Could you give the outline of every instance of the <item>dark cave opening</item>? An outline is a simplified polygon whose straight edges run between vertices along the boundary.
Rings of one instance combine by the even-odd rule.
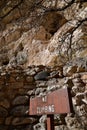
[[[45,14],[42,19],[43,19],[42,24],[41,22],[42,27],[43,25],[47,32],[48,32],[52,35],[54,35],[55,31],[56,33],[58,29],[67,22],[67,21],[64,16],[63,16],[60,14],[56,12],[49,12]]]

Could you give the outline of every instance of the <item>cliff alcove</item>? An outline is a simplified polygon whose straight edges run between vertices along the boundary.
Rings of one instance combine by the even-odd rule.
[[[56,33],[61,26],[67,22],[67,21],[62,15],[57,13],[58,12],[46,12],[48,13],[44,14],[42,22],[42,24],[46,30],[48,32],[52,35],[54,35],[54,33]]]

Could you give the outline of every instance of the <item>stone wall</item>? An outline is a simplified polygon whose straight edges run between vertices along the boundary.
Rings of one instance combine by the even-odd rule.
[[[35,117],[29,116],[29,100],[31,97],[40,96],[49,92],[62,88],[66,88],[66,87],[71,89],[72,100],[73,104],[74,113],[67,114],[61,115],[56,114],[54,117],[55,129],[58,130],[86,130],[87,128],[87,77],[87,68],[85,67],[84,67],[86,60],[83,60],[82,64],[80,66],[80,58],[78,64],[77,64],[76,60],[74,63],[65,65],[64,67],[47,67],[40,65],[42,66],[32,66],[25,69],[24,70],[21,66],[17,66],[17,68],[7,68],[1,67],[0,70],[0,130],[44,130],[46,125],[46,117],[45,115],[41,117]]]

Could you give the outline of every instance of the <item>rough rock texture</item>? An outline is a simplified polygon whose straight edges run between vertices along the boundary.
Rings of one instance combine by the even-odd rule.
[[[0,3],[1,8],[0,9],[0,64],[3,65],[8,65],[14,66],[18,64],[19,65],[29,66],[30,65],[47,65],[54,66],[58,64],[59,65],[63,65],[68,61],[72,59],[76,59],[78,57],[86,57],[87,55],[87,21],[86,23],[87,17],[87,2],[84,0],[67,0],[69,1],[61,0],[32,0],[34,1],[28,0],[15,0],[14,2],[10,0],[5,1],[3,0]]]
[[[87,70],[86,68],[83,72],[82,70],[84,69],[84,64],[79,71],[79,66],[74,63],[74,65],[65,65],[63,68],[59,67],[54,67],[36,66],[38,67],[32,66],[25,69],[19,66],[15,69],[3,67],[0,68],[0,130],[16,130],[29,130],[38,130],[36,129],[45,130],[46,124],[46,116],[42,116],[39,120],[39,117],[33,117],[29,116],[29,103],[30,97],[33,97],[51,92],[58,89],[67,87],[71,89],[71,93],[73,105],[74,113],[69,114],[65,115],[55,115],[54,117],[55,125],[55,129],[62,130],[86,130],[87,128],[87,78]],[[73,69],[71,68],[76,68],[78,69]],[[45,78],[40,78],[43,77]]]
[[[38,117],[33,117],[29,116],[29,100],[31,97],[40,96],[47,93],[51,92],[57,89],[68,87],[71,89],[72,98],[74,113],[63,115],[54,115],[55,130],[87,130],[87,57],[87,4],[86,0],[0,0],[0,130],[46,130],[46,116]]]
[[[83,61],[82,66],[79,71],[79,65],[75,64],[77,62],[73,62],[75,63],[70,65],[66,64],[63,68],[59,67],[54,67],[36,66],[32,66],[25,69],[19,66],[16,67],[18,68],[11,68],[1,67],[0,70],[0,130],[16,130],[29,130],[45,130],[46,128],[46,115],[45,115],[41,117],[35,117],[29,116],[29,101],[31,97],[41,96],[50,92],[52,92],[61,88],[70,88],[71,92],[73,107],[74,112],[73,113],[61,115],[55,114],[54,117],[55,130],[87,130],[87,69],[84,69],[84,63]],[[77,68],[75,70],[71,69],[73,68]],[[80,63],[79,61],[78,64]]]

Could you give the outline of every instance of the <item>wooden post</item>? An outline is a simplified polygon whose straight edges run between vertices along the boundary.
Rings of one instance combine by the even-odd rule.
[[[54,130],[54,115],[48,115],[47,118],[47,130]]]

